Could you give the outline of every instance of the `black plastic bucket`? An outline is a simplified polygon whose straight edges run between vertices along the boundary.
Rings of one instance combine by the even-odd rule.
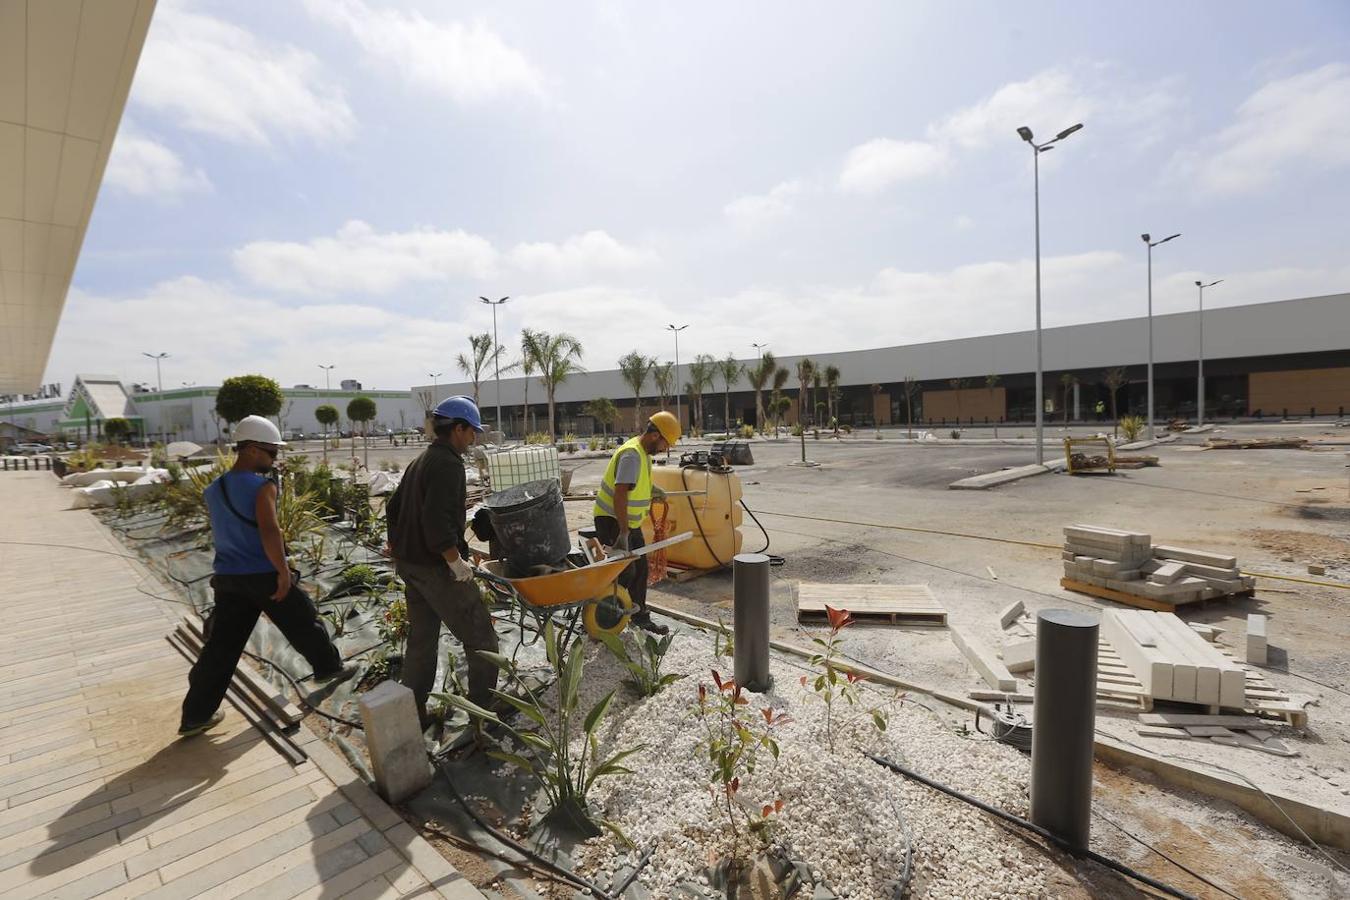
[[[511,577],[524,577],[532,574],[533,567],[542,565],[561,566],[571,549],[562,494],[557,479],[545,479],[515,486],[488,496],[484,502]]]

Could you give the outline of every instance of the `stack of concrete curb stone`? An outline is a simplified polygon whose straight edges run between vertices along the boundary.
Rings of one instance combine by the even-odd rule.
[[[1171,546],[1153,545],[1149,534],[1087,525],[1073,525],[1064,527],[1065,541],[1063,556],[1065,577],[1103,588],[1174,604],[1181,604],[1253,591],[1256,579],[1240,574],[1235,557]]]

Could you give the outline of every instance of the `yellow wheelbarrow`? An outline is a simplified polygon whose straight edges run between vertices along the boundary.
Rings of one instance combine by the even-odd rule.
[[[534,614],[542,627],[542,620],[561,612],[565,629],[564,644],[570,643],[579,616],[589,636],[597,639],[606,634],[619,634],[627,627],[634,605],[626,588],[617,583],[622,572],[640,556],[692,538],[691,531],[629,551],[614,551],[612,555],[583,566],[548,574],[519,578],[506,577],[504,563],[499,560],[486,561],[476,569],[476,574],[499,592],[520,605],[522,626],[525,611]]]

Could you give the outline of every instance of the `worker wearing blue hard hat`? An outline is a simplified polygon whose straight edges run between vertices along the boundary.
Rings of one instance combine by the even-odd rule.
[[[431,724],[426,712],[426,701],[434,685],[441,623],[463,644],[468,670],[469,700],[483,707],[491,707],[498,669],[476,651],[497,651],[498,643],[492,621],[475,584],[465,535],[467,490],[463,456],[484,430],[478,406],[468,397],[452,396],[439,402],[428,418],[433,442],[408,467],[386,507],[388,542],[396,570],[405,583],[408,621],[408,639],[401,680],[413,693],[424,729]]]

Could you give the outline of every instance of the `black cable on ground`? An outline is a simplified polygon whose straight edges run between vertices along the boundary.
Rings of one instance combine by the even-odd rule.
[[[542,865],[576,886],[585,890],[600,900],[620,900],[616,896],[608,893],[585,878],[531,850],[483,819],[461,794],[450,775],[443,760],[436,757],[432,757],[436,768],[449,788],[454,798],[470,817],[483,829],[501,843],[527,858]]]
[[[296,692],[301,703],[310,710],[326,720],[346,725],[364,731],[362,723],[333,714],[327,712],[308,700],[305,692],[294,677],[275,661],[248,651],[244,649],[243,655],[255,660],[269,665],[283,676],[291,685]]]
[[[656,848],[656,844],[652,844],[641,856],[633,869],[617,887],[613,890],[613,895],[617,897],[621,897],[626,889],[630,886],[650,860]]]
[[[1239,895],[1235,894],[1210,880],[1166,853],[1138,837],[1110,818],[1094,809],[1093,814],[1114,827],[1124,835],[1188,874],[1234,900],[1244,900]]]
[[[742,507],[759,528],[765,540],[764,548],[756,552],[766,555],[771,545],[771,539],[766,529],[755,514],[745,502],[743,497],[739,502]],[[785,557],[774,554],[768,554],[770,558],[770,566],[781,566],[786,562]]]
[[[417,827],[422,831],[428,833],[453,844],[465,852],[488,855],[512,866],[529,872],[533,877],[575,887],[581,886],[533,863],[528,858],[516,859],[503,852],[493,850],[474,843],[460,836],[423,822]]]
[[[1058,848],[1076,856],[1083,856],[1154,889],[1181,900],[1198,900],[1194,896],[1137,871],[1117,861],[1088,849],[1082,850],[1072,847],[1068,843],[1042,827],[919,774],[886,758],[866,753],[863,754],[874,762],[904,776],[978,808],[1007,822],[1036,834]]]

